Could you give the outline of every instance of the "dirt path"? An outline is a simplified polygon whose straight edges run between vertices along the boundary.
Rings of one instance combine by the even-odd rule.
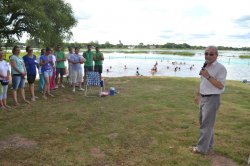
[[[240,166],[231,159],[221,155],[217,154],[213,153],[215,154],[212,154],[208,155],[208,157],[212,162],[212,166]]]

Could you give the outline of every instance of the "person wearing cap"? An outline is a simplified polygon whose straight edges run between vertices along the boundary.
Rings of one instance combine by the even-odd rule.
[[[65,53],[61,50],[61,46],[59,45],[58,44],[54,53],[56,57],[56,87],[57,89],[59,84],[62,85],[60,86],[64,88],[63,81],[63,76],[65,73],[65,64],[66,58]],[[59,76],[60,74],[60,83],[58,83]]]
[[[101,52],[99,47],[98,46],[94,49],[96,49],[96,51],[94,55],[94,58],[93,58],[95,62],[94,69],[94,71],[99,73],[100,74],[100,78],[101,80],[102,69],[103,71],[103,66],[102,66],[104,58],[103,53]]]
[[[46,99],[47,99],[46,93],[47,94],[52,97],[53,97],[55,96],[50,93],[50,82],[52,75],[53,70],[52,65],[53,67],[53,62],[51,54],[51,48],[47,47],[46,50],[45,54],[43,55],[41,55],[40,60],[41,70],[44,76],[45,84],[44,83],[43,94],[43,98]]]
[[[206,62],[200,72],[201,80],[200,85],[196,94],[195,99],[195,104],[199,104],[200,110],[199,116],[200,128],[200,134],[199,139],[196,146],[192,148],[192,152],[195,153],[206,154],[213,149],[214,143],[214,126],[217,112],[219,108],[220,104],[220,94],[224,92],[227,73],[226,67],[217,61],[218,51],[217,47],[213,46],[210,46],[205,49],[205,54],[204,52]]]
[[[29,84],[29,88],[31,95],[31,101],[35,101],[37,97],[35,95],[34,88],[34,84],[36,77],[36,72],[37,64],[36,55],[33,54],[33,48],[31,46],[27,46],[26,49],[27,55],[23,56],[23,58],[27,72],[27,80]]]
[[[91,50],[92,46],[91,45],[87,45],[87,52],[86,50],[83,54],[83,56],[85,59],[86,60],[84,64],[84,82],[85,84],[86,77],[86,73],[89,71],[93,71],[93,62],[94,54]]]
[[[23,101],[29,104],[30,102],[26,100],[25,93],[25,89],[24,91],[25,85],[25,78],[27,74],[27,73],[23,59],[23,58],[20,57],[20,50],[19,46],[14,46],[12,50],[13,55],[11,55],[10,60],[11,67],[12,83],[12,93],[14,100],[16,106],[20,105],[17,98],[17,90],[20,89],[21,94]]]

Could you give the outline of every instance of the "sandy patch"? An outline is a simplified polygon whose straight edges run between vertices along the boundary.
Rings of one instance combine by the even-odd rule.
[[[91,151],[91,155],[96,158],[99,159],[104,159],[105,158],[105,154],[104,153],[99,147],[94,147],[96,148],[92,148]]]
[[[16,149],[18,148],[31,149],[37,146],[37,142],[25,138],[20,135],[14,135],[4,140],[0,141],[0,152],[5,150],[6,149]]]

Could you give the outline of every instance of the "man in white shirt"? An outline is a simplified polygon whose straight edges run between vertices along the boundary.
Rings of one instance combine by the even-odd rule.
[[[200,136],[196,147],[193,147],[192,152],[205,154],[209,152],[209,151],[213,149],[214,139],[214,126],[216,115],[217,110],[219,109],[220,103],[220,94],[224,92],[227,72],[226,68],[221,64],[217,62],[218,52],[217,48],[214,46],[210,46],[205,49],[205,58],[206,62],[200,72],[201,80],[199,88],[195,98],[195,102],[200,105],[200,114],[199,118],[200,124]]]

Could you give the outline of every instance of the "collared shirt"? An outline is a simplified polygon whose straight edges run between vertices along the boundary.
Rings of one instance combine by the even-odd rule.
[[[201,76],[200,90],[200,94],[206,95],[213,94],[220,94],[224,92],[225,88],[225,84],[226,80],[227,72],[226,68],[220,63],[216,61],[215,61],[208,67],[206,67],[206,69],[211,77],[212,77],[223,84],[224,86],[223,90],[216,87],[211,83],[205,77]]]

